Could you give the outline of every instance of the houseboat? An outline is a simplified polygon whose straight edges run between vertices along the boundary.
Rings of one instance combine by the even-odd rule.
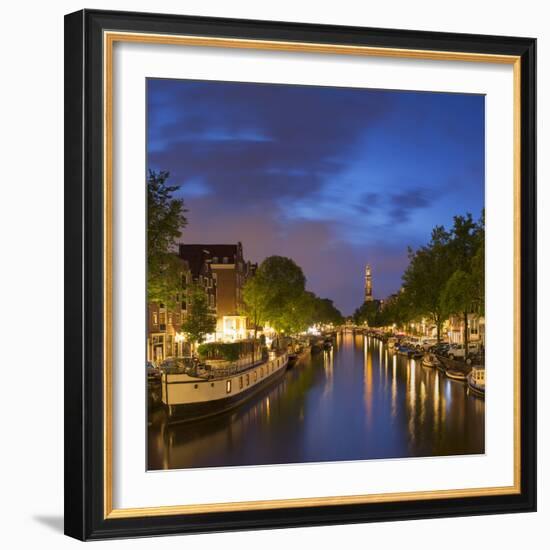
[[[288,369],[290,369],[301,362],[304,359],[311,354],[310,348],[309,344],[305,343],[298,345],[293,352],[289,352],[288,359]]]
[[[247,366],[234,365],[229,367],[207,370],[196,370],[188,369],[183,372],[163,372],[161,381],[162,387],[162,402],[166,407],[170,421],[177,421],[184,422],[202,419],[231,410],[247,400],[283,376],[288,364],[288,353],[277,354],[272,351],[266,360]]]
[[[485,396],[485,367],[477,366],[473,367],[467,378],[468,385],[469,389],[475,394],[479,396]]]
[[[446,371],[446,376],[451,379],[461,381],[466,381],[467,376],[467,372],[463,369],[459,369],[449,368]]]
[[[446,376],[454,380],[462,381],[466,381],[467,376],[471,370],[471,366],[467,364],[463,361],[460,361],[439,355],[437,357],[440,363],[443,365]]]
[[[423,358],[421,364],[426,367],[430,368],[434,368],[435,367],[439,364],[439,361],[434,353],[426,353]]]
[[[387,340],[387,344],[389,349],[391,350],[395,348],[398,344],[399,342],[398,338],[394,337],[389,337]]]

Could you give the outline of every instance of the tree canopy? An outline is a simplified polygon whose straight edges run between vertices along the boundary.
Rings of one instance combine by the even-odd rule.
[[[367,302],[357,309],[354,315],[355,322],[366,322],[371,326],[387,326],[393,324],[400,326],[420,317],[429,317],[436,326],[439,339],[443,322],[452,314],[460,314],[464,321],[464,340],[467,346],[468,313],[474,311],[483,315],[484,307],[485,264],[484,235],[484,212],[476,223],[471,214],[453,217],[453,226],[448,230],[441,226],[437,226],[433,229],[429,243],[415,250],[409,249],[408,253],[409,263],[403,275],[403,286],[400,292],[384,304],[382,308],[375,308],[372,304],[377,302]]]
[[[331,300],[318,298],[314,293],[305,290],[306,280],[302,270],[292,259],[279,256],[270,256],[261,263],[253,277],[246,282],[243,292],[244,307],[243,311],[249,318],[255,327],[255,331],[261,326],[268,324],[276,330],[288,334],[303,332],[310,326],[317,323],[340,323],[342,318],[340,313],[334,306]]]
[[[409,250],[409,264],[403,276],[403,283],[405,295],[411,306],[410,316],[428,316],[436,325],[438,341],[440,339],[441,327],[446,317],[447,313],[440,299],[441,294],[453,270],[449,245],[451,241],[451,234],[442,226],[436,226],[432,231],[430,243],[415,251]]]
[[[173,302],[182,289],[182,281],[183,265],[181,261],[174,253],[175,242],[181,237],[182,229],[188,224],[185,215],[186,210],[182,199],[174,198],[174,194],[180,187],[168,184],[169,173],[165,171],[155,172],[150,170],[147,179],[147,285],[148,301],[169,304]]]
[[[187,306],[188,310],[187,315],[181,324],[181,329],[191,344],[198,344],[202,343],[207,334],[213,333],[216,328],[216,319],[210,312],[208,305],[208,299],[206,293],[203,288],[196,284],[192,284],[187,290]]]
[[[356,309],[353,315],[353,320],[355,324],[366,324],[370,327],[379,327],[382,320],[380,304],[378,300],[364,302],[360,307]]]

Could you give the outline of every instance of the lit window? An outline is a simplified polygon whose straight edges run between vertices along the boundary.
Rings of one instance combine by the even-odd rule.
[[[232,385],[231,380],[228,380],[226,383],[226,393],[231,393],[231,387]]]

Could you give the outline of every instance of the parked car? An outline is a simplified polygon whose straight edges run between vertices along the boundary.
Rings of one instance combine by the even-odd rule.
[[[407,355],[410,353],[411,349],[409,346],[404,344],[405,343],[401,343],[395,347],[396,350],[398,354],[403,355]]]
[[[435,338],[425,338],[421,341],[420,345],[424,351],[428,351],[433,346],[437,343],[437,339]]]
[[[422,345],[422,339],[418,337],[414,337],[412,336],[407,338],[407,340],[406,344],[410,346],[411,348],[420,349]]]
[[[447,357],[451,359],[465,359],[466,354],[466,350],[464,344],[452,344],[449,349],[447,353]],[[479,351],[479,347],[477,343],[473,342],[474,343],[469,343],[468,348],[468,357],[475,355]]]
[[[429,351],[437,355],[441,355],[446,356],[447,353],[451,345],[445,342],[441,342],[439,343],[434,345],[429,348]]]

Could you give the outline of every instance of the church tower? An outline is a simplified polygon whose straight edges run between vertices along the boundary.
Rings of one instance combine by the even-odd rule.
[[[365,302],[373,301],[372,288],[372,277],[370,265],[367,264],[365,270]]]

